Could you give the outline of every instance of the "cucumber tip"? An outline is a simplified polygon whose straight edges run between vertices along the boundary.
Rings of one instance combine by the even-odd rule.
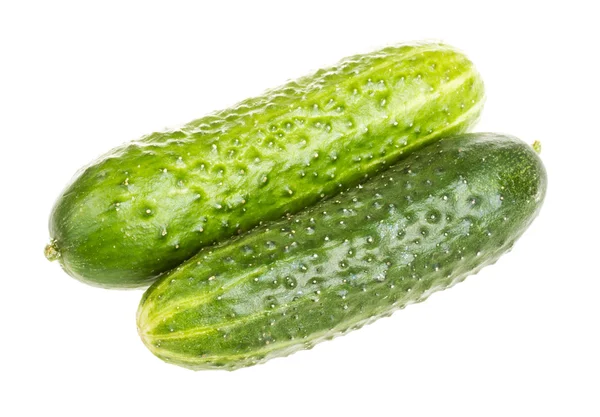
[[[57,260],[61,255],[55,240],[53,240],[45,247],[44,252],[45,257],[51,262]]]

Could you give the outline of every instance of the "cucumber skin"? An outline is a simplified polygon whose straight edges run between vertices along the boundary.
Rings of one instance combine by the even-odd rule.
[[[193,369],[221,368],[231,370],[260,363],[274,357],[283,356],[360,327],[411,303],[423,301],[433,292],[450,287],[495,261],[510,248],[537,215],[545,196],[546,172],[537,154],[527,145],[513,137],[493,134],[466,134],[441,140],[409,155],[406,159],[373,179],[296,215],[258,228],[228,243],[201,250],[198,255],[163,277],[146,291],[139,306],[137,320],[139,334],[147,347],[158,357],[168,362]]]
[[[48,259],[58,259],[67,273],[89,284],[104,287],[136,287],[147,285],[159,275],[194,255],[201,248],[252,228],[263,221],[276,219],[287,213],[294,213],[361,180],[410,151],[441,136],[465,131],[477,120],[484,100],[483,83],[471,62],[462,54],[449,46],[433,43],[419,43],[390,47],[373,53],[347,58],[334,67],[297,80],[230,108],[194,121],[177,130],[153,134],[115,149],[82,170],[64,191],[53,208],[49,224],[51,243],[46,249]]]

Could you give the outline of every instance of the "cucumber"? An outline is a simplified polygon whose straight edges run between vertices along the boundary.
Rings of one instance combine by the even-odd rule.
[[[370,180],[293,216],[261,226],[229,242],[203,249],[194,257],[160,279],[146,291],[139,306],[137,318],[138,331],[145,345],[158,357],[168,362],[193,369],[222,368],[230,370],[263,362],[271,358],[283,356],[360,327],[409,304],[425,300],[431,293],[450,287],[495,261],[510,248],[537,215],[545,196],[546,174],[540,159],[532,148],[513,137],[493,134],[466,134],[442,140],[412,153],[399,163]]]
[[[389,47],[373,53],[346,58],[335,66],[297,80],[190,123],[178,129],[149,135],[113,150],[82,170],[64,191],[52,210],[49,227],[51,242],[46,248],[46,256],[51,260],[58,259],[67,273],[87,283],[107,287],[135,287],[147,285],[159,275],[194,255],[201,248],[248,230],[264,221],[276,219],[287,213],[294,213],[340,191],[398,159],[404,154],[439,137],[465,131],[478,119],[484,100],[483,83],[473,65],[463,54],[448,46],[437,43],[419,43]]]

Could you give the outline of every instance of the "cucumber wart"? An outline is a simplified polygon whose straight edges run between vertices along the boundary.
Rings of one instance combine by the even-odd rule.
[[[53,208],[49,225],[51,240],[45,255],[52,260],[57,259],[69,274],[90,284],[108,287],[134,287],[148,284],[158,276],[196,254],[201,248],[257,226],[261,221],[274,220],[288,213],[295,213],[358,182],[423,145],[441,137],[465,131],[478,119],[484,100],[483,83],[472,63],[461,53],[446,45],[434,42],[402,45],[348,58],[331,68],[322,70],[190,123],[180,129],[152,134],[113,150],[82,170],[64,191]]]
[[[467,134],[441,140],[413,152],[399,163],[359,186],[349,189],[298,214],[259,227],[226,243],[203,249],[194,257],[163,277],[147,290],[138,309],[138,330],[143,341],[154,354],[165,361],[193,369],[217,368],[234,369],[259,363],[274,357],[283,356],[360,327],[407,305],[424,300],[432,293],[452,286],[496,260],[511,247],[537,215],[545,196],[546,174],[540,159],[532,148],[513,137],[490,134]]]

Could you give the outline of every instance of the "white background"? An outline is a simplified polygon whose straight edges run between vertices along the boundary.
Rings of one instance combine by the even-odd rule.
[[[600,416],[600,275],[599,179],[599,29],[593,1],[469,2],[457,1],[282,1],[271,4],[254,0],[243,2],[126,2],[2,1],[0,8],[0,277],[0,415],[5,416],[189,416],[277,416],[351,416],[356,415],[457,416]],[[222,371],[194,372],[160,362],[141,344],[135,329],[135,313],[142,291],[106,291],[81,284],[44,259],[48,217],[53,201],[77,169],[114,146],[164,127],[181,124],[350,55],[399,42],[429,38],[441,39],[462,49],[476,63],[486,82],[488,102],[478,129],[511,133],[529,142],[541,140],[550,186],[542,213],[509,255],[460,285],[354,333],[284,359],[230,373]]]

